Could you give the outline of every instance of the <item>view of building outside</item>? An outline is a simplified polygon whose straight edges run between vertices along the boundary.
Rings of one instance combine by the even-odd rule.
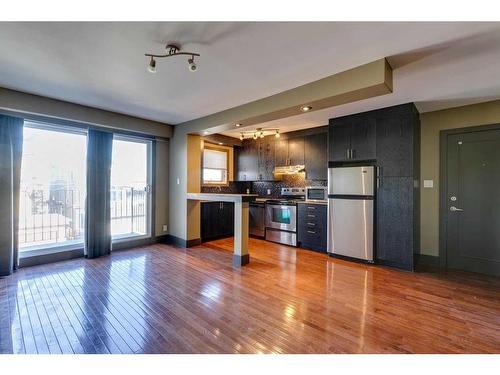
[[[42,246],[44,247],[56,244],[66,244],[83,242],[85,212],[85,188],[86,134],[68,133],[32,127],[30,123],[26,123],[24,129],[24,135],[21,176],[19,232],[20,251]]]
[[[84,239],[86,184],[86,146],[87,138],[85,133],[66,132],[43,127],[27,122],[24,128],[24,136],[21,175],[19,234],[20,251],[24,251],[55,246],[82,243]],[[147,212],[148,208],[148,143],[114,139],[113,146],[111,177],[111,231],[114,238],[121,238],[148,234]]]
[[[114,238],[120,238],[132,236],[144,235],[148,234],[147,212],[148,208],[147,202],[148,196],[147,185],[148,187],[148,143],[130,141],[119,139],[113,139],[113,146],[111,177],[111,232]]]

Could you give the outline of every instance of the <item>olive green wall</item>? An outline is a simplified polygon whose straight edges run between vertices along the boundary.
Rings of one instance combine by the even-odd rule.
[[[167,225],[168,229],[169,219],[169,196],[168,192],[169,184],[169,140],[157,140],[156,145],[156,157],[155,180],[155,225],[154,234],[157,236],[165,235],[169,232],[163,230],[163,225]]]
[[[440,131],[442,130],[475,126],[500,123],[500,101],[489,102],[453,108],[439,111],[424,113],[420,114],[421,124],[421,229],[420,254],[439,256],[439,202],[440,144]],[[434,180],[433,188],[423,188],[423,180]]]

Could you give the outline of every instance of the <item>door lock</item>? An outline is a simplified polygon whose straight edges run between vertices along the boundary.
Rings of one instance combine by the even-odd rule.
[[[460,212],[464,210],[459,208],[458,208],[454,206],[451,206],[450,209],[451,212]]]
[[[455,201],[457,201],[457,197],[456,196],[452,196],[451,195],[450,200],[454,202]]]

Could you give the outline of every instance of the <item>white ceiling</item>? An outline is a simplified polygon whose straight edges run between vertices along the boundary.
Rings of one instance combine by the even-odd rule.
[[[175,124],[210,114],[268,96],[389,55],[394,66],[394,93],[380,97],[278,121],[265,125],[281,127],[283,131],[326,124],[328,118],[415,100],[421,112],[500,97],[500,23],[224,23],[212,22],[190,23],[117,23],[0,23],[0,86],[168,123]],[[201,53],[197,73],[188,72],[186,58],[165,59],[157,62],[158,74],[147,73],[145,52],[163,52],[166,42],[179,42],[183,49]]]

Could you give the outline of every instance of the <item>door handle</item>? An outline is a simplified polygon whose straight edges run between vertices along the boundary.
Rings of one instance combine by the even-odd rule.
[[[450,209],[451,212],[460,212],[464,210],[459,208],[458,208],[454,206],[451,206]]]

